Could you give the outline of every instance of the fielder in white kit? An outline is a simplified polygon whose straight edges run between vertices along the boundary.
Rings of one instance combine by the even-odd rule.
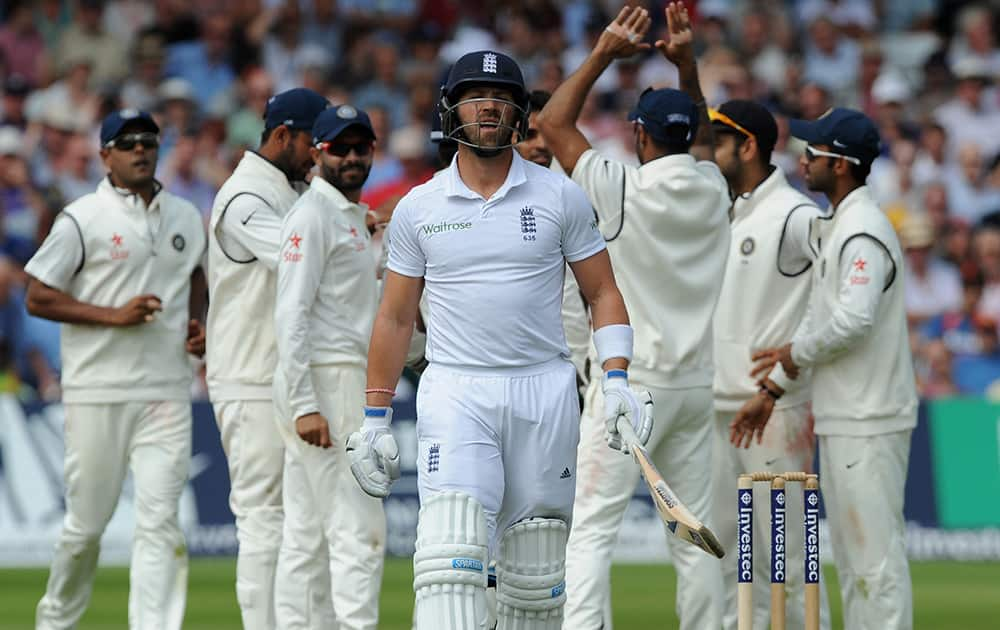
[[[569,362],[560,316],[563,279],[567,260],[591,308],[607,397],[606,420],[613,444],[621,445],[616,422],[623,417],[644,442],[653,426],[648,394],[635,394],[628,388],[626,368],[632,353],[632,332],[591,207],[582,191],[569,180],[520,157],[512,149],[513,136],[525,136],[528,102],[520,70],[512,59],[494,51],[465,54],[451,69],[439,103],[443,133],[461,144],[449,170],[406,194],[394,212],[385,290],[372,333],[364,425],[347,441],[353,471],[361,487],[374,496],[385,496],[398,470],[398,452],[390,432],[392,387],[398,380],[421,293],[426,291],[432,315],[428,323],[427,353],[430,364],[420,382],[417,401],[418,481],[421,503],[414,563],[417,628],[485,629],[487,621],[486,569],[492,554],[497,560],[498,629],[557,630],[563,624],[565,541],[572,514],[579,415],[574,366]]]
[[[781,170],[769,162],[779,133],[771,112],[754,101],[732,100],[709,112],[716,138],[715,159],[729,185],[732,198],[731,241],[726,273],[714,319],[715,395],[715,446],[713,470],[713,521],[715,532],[727,553],[722,565],[725,599],[722,628],[735,630],[737,622],[737,562],[736,480],[743,472],[815,471],[813,457],[815,442],[810,423],[808,374],[803,374],[778,402],[761,444],[754,444],[748,449],[736,449],[729,441],[729,427],[740,407],[760,391],[751,375],[752,355],[790,338],[807,308],[813,252],[806,242],[784,237],[789,233],[807,232],[809,223],[822,212],[810,199],[790,186]],[[804,528],[787,526],[785,585],[790,603],[786,612],[789,627],[804,628]],[[755,556],[752,576],[754,587],[754,627],[764,628],[769,626],[769,546]],[[803,515],[802,492],[790,491],[786,495],[786,514]],[[753,536],[760,541],[770,540],[769,518],[757,516]],[[829,610],[824,588],[821,612],[821,628],[830,628]],[[769,487],[757,483],[758,505],[769,505]]]
[[[636,348],[630,371],[636,385],[651,392],[656,403],[658,421],[648,444],[651,457],[678,496],[710,527],[712,430],[712,319],[723,278],[729,241],[727,184],[715,163],[696,160],[689,150],[711,157],[712,136],[698,82],[687,15],[677,4],[667,8],[672,41],[656,45],[678,67],[684,92],[672,89],[646,90],[631,114],[640,168],[629,167],[595,152],[574,124],[589,89],[613,59],[635,55],[651,20],[645,10],[626,7],[606,29],[583,65],[557,89],[538,121],[559,161],[585,190],[598,213],[613,264],[635,330]],[[610,628],[610,564],[618,529],[641,473],[633,461],[608,450],[602,440],[602,392],[593,380],[586,394],[582,421],[574,522],[567,553],[566,630]],[[719,560],[669,534],[666,539],[678,577],[676,608],[683,630],[719,627],[723,582]]]
[[[48,237],[24,269],[31,276],[26,299],[29,313],[61,323],[62,384],[65,420],[65,462],[66,516],[52,562],[46,591],[37,608],[37,630],[75,628],[90,599],[103,531],[113,514],[128,470],[133,474],[136,524],[130,570],[128,625],[132,630],[178,630],[182,624],[186,599],[187,553],[178,518],[179,499],[187,480],[191,454],[191,414],[190,393],[193,371],[187,354],[204,354],[205,283],[202,267],[207,242],[199,211],[191,204],[169,193],[155,180],[159,130],[149,113],[128,109],[111,113],[102,121],[100,155],[109,173],[94,192],[75,201],[58,216]]]
[[[230,506],[236,518],[238,549],[236,589],[244,627],[250,630],[272,630],[275,626],[275,589],[278,552],[282,537],[282,485],[283,447],[274,410],[272,381],[277,363],[273,311],[282,219],[299,195],[297,188],[312,167],[311,130],[317,116],[328,106],[326,99],[311,90],[296,88],[269,98],[264,115],[265,131],[258,151],[246,151],[230,178],[223,184],[214,201],[210,222],[208,275],[210,299],[208,315],[207,383],[229,468],[231,486]],[[287,605],[295,611],[302,608],[295,593]]]
[[[792,120],[791,134],[809,143],[801,161],[809,189],[823,192],[832,204],[826,213],[787,237],[816,248],[808,309],[790,343],[761,351],[753,373],[762,377],[762,391],[744,405],[732,424],[732,443],[744,445],[761,437],[777,398],[791,390],[802,369],[813,369],[812,395],[816,434],[819,438],[823,496],[845,612],[845,627],[856,630],[895,630],[912,628],[912,591],[906,554],[903,502],[911,433],[917,418],[917,400],[901,281],[903,257],[896,233],[864,184],[872,162],[879,154],[880,139],[874,123],[858,111],[836,108],[817,121]]]
[[[371,168],[375,137],[368,115],[348,104],[323,111],[317,118],[312,131],[313,155],[319,171],[283,221],[274,319],[277,333],[278,369],[275,378],[275,399],[285,444],[284,485],[285,528],[281,548],[282,581],[276,588],[298,598],[305,608],[292,615],[278,608],[278,628],[311,629],[376,630],[387,525],[381,501],[364,493],[352,477],[344,448],[347,436],[361,426],[357,410],[364,405],[365,371],[369,339],[377,305],[376,262],[370,248],[366,222],[367,206],[360,204],[361,190]],[[298,568],[323,561],[328,554],[329,563],[321,568],[331,589],[319,593],[320,584],[302,580],[314,571]],[[332,604],[336,625],[323,614]]]

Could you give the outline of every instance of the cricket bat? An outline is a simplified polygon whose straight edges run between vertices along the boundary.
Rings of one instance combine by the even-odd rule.
[[[642,476],[661,518],[671,533],[684,540],[719,558],[724,558],[725,552],[714,533],[692,514],[688,508],[680,501],[667,484],[662,475],[652,463],[647,452],[639,441],[630,422],[623,417],[618,420],[618,430],[641,471]]]

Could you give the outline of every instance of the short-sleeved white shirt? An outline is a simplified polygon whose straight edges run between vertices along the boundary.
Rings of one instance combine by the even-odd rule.
[[[566,263],[584,260],[606,249],[591,205],[580,187],[569,179],[521,158],[515,151],[506,181],[488,201],[468,188],[460,178],[457,157],[447,171],[409,192],[399,203],[392,217],[388,268],[401,275],[424,278],[429,309],[434,315],[428,323],[427,357],[430,362],[454,367],[493,368],[520,368],[544,363],[560,356],[569,357],[561,319],[562,291]]]

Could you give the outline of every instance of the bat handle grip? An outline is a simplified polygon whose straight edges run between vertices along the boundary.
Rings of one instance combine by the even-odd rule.
[[[631,451],[631,445],[637,445],[642,446],[631,423],[625,415],[620,415],[616,423],[617,428],[622,438],[623,444],[629,447],[629,451]]]

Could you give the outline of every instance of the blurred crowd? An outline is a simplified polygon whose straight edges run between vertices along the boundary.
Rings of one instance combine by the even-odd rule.
[[[362,200],[387,217],[401,195],[434,173],[434,149],[429,140],[440,82],[450,63],[467,51],[497,47],[519,61],[530,88],[551,91],[582,62],[604,27],[621,7],[618,0],[203,0],[6,0],[0,7],[0,352],[4,368],[0,388],[46,399],[58,398],[58,326],[26,315],[23,305],[24,266],[65,204],[93,190],[104,172],[98,153],[97,126],[103,115],[120,107],[153,111],[162,129],[158,177],[167,189],[190,200],[207,215],[215,193],[246,149],[256,148],[263,128],[262,114],[269,95],[296,86],[311,87],[338,103],[348,102],[368,110],[378,137],[375,160]],[[878,122],[885,147],[868,182],[899,232],[908,263],[902,274],[920,389],[923,396],[1000,395],[1000,94],[1000,49],[997,45],[998,4],[942,0],[700,0],[688,2],[697,25],[701,80],[710,106],[732,98],[753,98],[769,105],[783,131],[773,159],[804,190],[797,163],[801,148],[787,139],[787,117],[816,118],[835,105],[861,109]],[[614,63],[583,106],[579,124],[596,148],[618,159],[634,162],[631,127],[624,116],[646,86],[676,86],[676,73],[657,53]],[[653,38],[667,36],[661,1],[643,1],[654,17]]]

